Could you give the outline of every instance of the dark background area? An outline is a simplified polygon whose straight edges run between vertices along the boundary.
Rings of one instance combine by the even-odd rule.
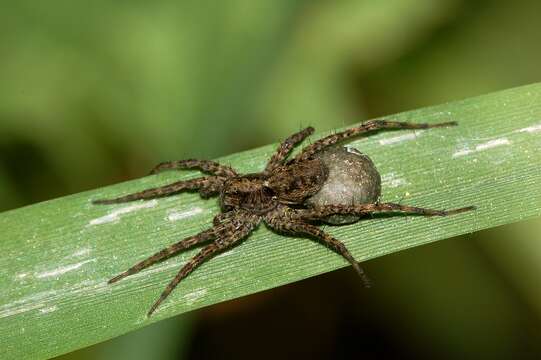
[[[77,1],[0,1],[0,211],[143,176],[155,163],[171,159],[216,157],[278,141],[306,125],[325,131],[375,117],[541,81],[541,2],[533,0],[501,1],[497,0],[273,1]],[[537,279],[541,269],[540,220],[534,220],[443,241],[373,260],[363,264],[376,284],[371,290],[362,289],[353,271],[349,268],[179,316],[98,345],[59,358],[66,359],[286,358],[443,358],[537,359],[541,353],[541,295]]]

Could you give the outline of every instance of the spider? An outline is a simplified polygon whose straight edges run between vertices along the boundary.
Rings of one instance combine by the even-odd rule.
[[[327,179],[328,169],[317,156],[319,152],[335,144],[358,135],[384,130],[437,128],[458,125],[454,121],[434,124],[373,120],[352,128],[327,136],[305,147],[295,156],[288,160],[288,156],[293,149],[315,131],[312,127],[308,127],[290,136],[280,144],[261,173],[239,174],[232,168],[213,161],[191,159],[159,163],[150,173],[155,174],[165,170],[197,169],[210,175],[189,180],[185,180],[112,199],[93,200],[93,204],[113,204],[164,197],[184,191],[198,191],[204,199],[218,194],[222,212],[213,218],[213,227],[184,239],[165,248],[109,280],[111,284],[203,242],[211,241],[184,265],[147,312],[148,318],[170,294],[180,282],[205,261],[244,239],[262,223],[275,232],[315,238],[328,246],[351,264],[365,285],[369,286],[369,279],[343,243],[316,226],[318,222],[332,215],[351,215],[364,216],[375,213],[398,213],[427,216],[443,216],[452,215],[476,209],[472,206],[449,210],[438,210],[391,203],[381,203],[377,202],[352,205],[307,205],[306,200],[318,192]]]

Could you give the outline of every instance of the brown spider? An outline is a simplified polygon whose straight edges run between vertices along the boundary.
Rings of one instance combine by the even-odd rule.
[[[168,185],[150,189],[113,199],[95,200],[94,204],[112,204],[168,196],[185,190],[197,191],[205,198],[219,194],[222,212],[213,219],[213,227],[173,244],[138,263],[126,271],[109,280],[111,284],[202,242],[213,240],[182,267],[147,313],[149,317],[178,284],[203,262],[245,238],[262,222],[272,230],[290,234],[307,236],[320,240],[346,259],[354,268],[365,284],[369,284],[368,279],[359,265],[342,242],[334,238],[313,224],[331,215],[343,215],[347,214],[363,216],[374,213],[403,213],[427,216],[447,216],[473,210],[473,206],[447,211],[415,207],[393,203],[370,203],[354,205],[339,205],[309,206],[304,202],[320,190],[328,176],[328,169],[315,155],[322,150],[343,140],[365,133],[388,129],[424,129],[438,127],[455,126],[455,122],[432,124],[419,124],[380,120],[368,122],[321,139],[306,147],[292,159],[285,161],[293,148],[314,132],[313,128],[309,127],[291,136],[282,142],[262,172],[240,175],[232,168],[209,160],[183,160],[160,163],[152,170],[151,175],[169,169],[198,169],[211,175],[190,180],[180,181]]]

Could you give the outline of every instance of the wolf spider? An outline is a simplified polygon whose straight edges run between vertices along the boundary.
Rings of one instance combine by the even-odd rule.
[[[371,203],[352,205],[307,206],[305,200],[317,193],[326,180],[328,173],[326,166],[315,155],[329,146],[358,135],[381,130],[402,129],[423,129],[458,125],[454,122],[431,124],[375,120],[325,137],[304,148],[292,159],[286,160],[293,148],[315,131],[311,126],[292,135],[280,144],[262,172],[240,175],[232,168],[213,161],[192,159],[159,163],[150,173],[155,174],[164,170],[181,169],[197,169],[210,175],[189,180],[185,180],[112,199],[94,200],[94,204],[114,204],[142,199],[146,200],[167,196],[183,191],[198,191],[203,198],[219,195],[222,212],[214,218],[212,227],[169,246],[109,280],[110,285],[195,245],[212,240],[185,264],[148,311],[147,316],[151,315],[179,283],[201,264],[218,253],[236,244],[246,237],[262,222],[273,231],[310,237],[321,241],[348,261],[353,266],[365,285],[370,283],[362,269],[343,243],[313,224],[331,215],[348,214],[362,216],[375,213],[402,213],[426,216],[444,216],[456,214],[475,209],[471,206],[450,210],[436,210],[392,203]]]

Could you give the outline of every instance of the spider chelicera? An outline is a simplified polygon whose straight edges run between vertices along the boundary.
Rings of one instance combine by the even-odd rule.
[[[476,208],[472,206],[451,210],[436,210],[392,203],[373,203],[346,205],[308,205],[306,201],[320,190],[327,179],[328,169],[317,156],[319,152],[339,142],[355,136],[380,130],[405,129],[422,129],[455,126],[457,122],[449,122],[432,124],[374,120],[323,138],[304,148],[292,159],[286,160],[293,148],[315,131],[311,126],[292,135],[280,144],[262,172],[240,175],[232,168],[213,161],[192,159],[159,163],[150,174],[173,169],[197,169],[210,175],[189,180],[185,180],[112,199],[94,200],[94,204],[112,204],[163,197],[183,191],[198,191],[203,198],[219,195],[222,212],[215,216],[212,227],[169,246],[109,280],[111,284],[200,243],[210,242],[182,267],[148,311],[147,316],[151,315],[179,283],[201,264],[218,253],[236,244],[247,236],[262,222],[273,231],[310,237],[321,241],[346,259],[358,273],[365,285],[369,284],[368,278],[344,244],[314,225],[332,215],[352,215],[363,216],[375,213],[401,213],[428,216],[445,216],[461,213]]]

